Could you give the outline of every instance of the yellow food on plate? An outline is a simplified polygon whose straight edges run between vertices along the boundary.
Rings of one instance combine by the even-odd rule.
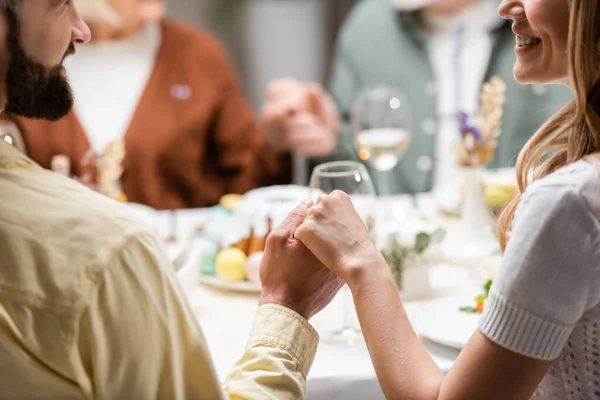
[[[225,281],[232,282],[244,281],[247,275],[246,268],[247,257],[244,252],[236,248],[228,248],[222,250],[217,254],[216,261],[216,272],[219,277]]]
[[[242,195],[236,194],[227,194],[229,195],[224,195],[220,200],[219,204],[224,208],[229,211],[232,212],[236,209],[238,204],[239,204],[243,197]]]
[[[502,210],[518,193],[518,185],[516,179],[516,171],[512,168],[489,170],[485,172],[483,181],[485,202],[488,208],[491,209],[494,214],[499,215]]]
[[[517,192],[517,188],[513,186],[489,185],[484,186],[484,192],[486,204],[488,207],[493,208],[502,207],[508,203],[516,196]]]

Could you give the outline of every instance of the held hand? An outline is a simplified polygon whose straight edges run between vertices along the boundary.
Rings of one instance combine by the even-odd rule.
[[[339,118],[337,108],[332,98],[317,84],[305,84],[290,79],[274,81],[269,87],[269,95],[262,111],[261,124],[272,147],[277,151],[288,151],[311,157],[324,156],[329,154],[335,149],[339,133]]]
[[[352,287],[354,282],[359,279],[365,272],[382,265],[383,258],[372,241],[367,227],[355,209],[350,197],[346,193],[339,191],[335,191],[329,195],[321,195],[316,203],[308,212],[308,216],[295,232],[295,237],[301,241],[318,259],[336,274],[340,276]]]
[[[259,304],[278,304],[294,310],[308,320],[328,305],[343,285],[343,280],[334,274],[321,263],[301,242],[293,237],[295,229],[304,221],[312,202],[305,202],[294,210],[268,237],[265,252],[260,269],[260,274],[263,290]]]

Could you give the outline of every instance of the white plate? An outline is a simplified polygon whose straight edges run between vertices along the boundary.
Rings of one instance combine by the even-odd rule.
[[[176,269],[176,273],[179,281],[186,295],[190,298],[199,283],[200,277],[200,268],[203,251],[202,247],[194,246],[188,246],[186,247],[180,248],[180,252],[176,258],[172,259],[173,265]]]
[[[416,332],[423,337],[439,344],[456,349],[462,350],[478,327],[480,315],[474,314],[463,313],[458,310],[462,307],[474,305],[474,298],[482,293],[483,289],[475,287],[467,290],[460,294],[437,299],[426,302],[415,311],[415,315],[411,320],[413,326]]]
[[[156,223],[157,211],[150,207],[141,204],[133,203],[126,203],[127,207],[140,219],[146,224],[149,229],[154,230]]]
[[[214,276],[209,276],[201,275],[200,282],[205,285],[216,289],[240,293],[253,294],[260,294],[262,290],[260,286],[252,282],[247,281],[231,282],[227,282],[218,277]]]

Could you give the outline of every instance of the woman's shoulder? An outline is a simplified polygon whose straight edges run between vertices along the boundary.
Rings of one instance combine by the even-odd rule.
[[[524,208],[538,209],[543,208],[560,208],[566,216],[572,208],[585,208],[600,221],[600,165],[590,161],[581,160],[561,168],[549,175],[532,183],[524,193],[517,214]]]

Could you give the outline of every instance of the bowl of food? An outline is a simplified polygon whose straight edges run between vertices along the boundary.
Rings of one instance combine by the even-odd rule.
[[[518,186],[516,178],[516,173],[514,168],[503,168],[505,169],[486,170],[483,176],[483,182],[484,196],[487,207],[491,210],[494,215],[498,216],[504,208],[518,193]]]
[[[493,215],[498,216],[506,205],[515,197],[518,191],[518,186],[516,178],[516,173],[514,168],[502,168],[500,169],[492,169],[483,171],[482,178],[482,183],[484,194],[484,198],[486,205]],[[457,183],[455,187],[449,186],[434,192],[434,199],[438,209],[443,213],[452,216],[460,216],[463,199],[463,183],[461,178]]]

